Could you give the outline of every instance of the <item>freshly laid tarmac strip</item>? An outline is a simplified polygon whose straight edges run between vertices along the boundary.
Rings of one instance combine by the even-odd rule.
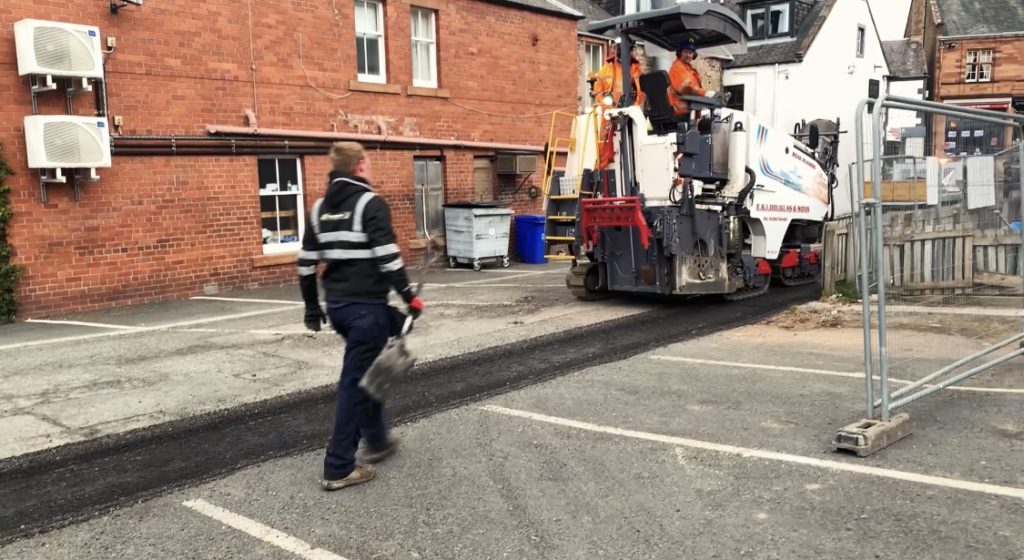
[[[0,542],[6,542],[98,515],[121,506],[216,477],[273,458],[322,447],[329,435],[334,405],[334,384],[284,396],[124,433],[72,444],[0,461],[0,504]],[[753,322],[817,297],[817,287],[774,290],[761,298],[731,304],[712,297],[685,301],[667,301],[657,310],[427,363],[396,384],[396,396],[387,406],[396,423],[415,419],[562,375],[631,357],[663,346]]]
[[[917,473],[814,458],[810,457],[703,441],[666,435],[624,429],[491,405],[479,407],[485,411],[573,429],[662,443],[682,447],[735,455],[745,458],[761,459],[809,466],[864,475],[874,476],[947,488],[1019,499],[1024,499],[1024,489],[951,478],[940,477]]]

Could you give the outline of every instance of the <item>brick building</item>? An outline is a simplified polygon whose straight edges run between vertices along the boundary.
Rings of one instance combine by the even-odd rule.
[[[10,179],[15,216],[9,231],[16,262],[26,269],[17,289],[21,318],[124,305],[226,289],[292,282],[305,210],[324,192],[330,141],[358,139],[372,150],[375,184],[391,204],[404,253],[424,247],[426,232],[443,234],[440,206],[444,201],[497,198],[519,211],[539,212],[542,199],[529,196],[539,174],[496,175],[494,162],[499,154],[539,154],[547,139],[550,112],[576,108],[578,86],[576,41],[578,13],[548,0],[356,0],[352,2],[272,2],[265,0],[188,4],[157,2],[110,11],[106,2],[76,1],[13,4],[0,11],[0,88],[5,94],[0,141],[17,175]],[[39,174],[27,167],[23,119],[34,112],[28,77],[19,77],[13,26],[25,18],[96,26],[104,48],[104,82],[95,82],[93,92],[72,97],[72,113],[90,116],[105,112],[112,143],[112,167],[98,169],[99,181],[81,183],[78,202],[71,183],[47,185],[47,202],[41,202]],[[38,114],[66,114],[64,87],[38,94]]]
[[[931,98],[938,102],[1005,112],[1024,111],[1024,6],[1017,0],[986,0],[984,9],[979,9],[976,2],[965,0],[913,0],[905,36],[910,40],[922,43],[929,70]],[[964,119],[947,119],[939,117],[932,124],[934,150],[928,153],[955,155],[997,154],[1009,148],[1012,140],[1008,132],[1001,127]]]

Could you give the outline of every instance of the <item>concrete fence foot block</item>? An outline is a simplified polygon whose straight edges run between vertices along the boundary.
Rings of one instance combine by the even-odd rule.
[[[888,422],[870,419],[865,419],[842,428],[833,439],[833,451],[850,451],[861,457],[869,456],[909,435],[912,432],[908,414],[902,413],[891,417]]]

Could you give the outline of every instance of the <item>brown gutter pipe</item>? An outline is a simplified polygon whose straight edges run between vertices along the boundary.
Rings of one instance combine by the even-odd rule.
[[[258,155],[271,154],[322,155],[326,153],[329,144],[321,142],[307,141],[294,142],[280,139],[194,137],[187,138],[173,137],[149,137],[116,136],[112,138],[112,156],[204,156],[227,155]]]
[[[393,150],[424,149],[446,149],[457,148],[490,151],[510,151],[524,153],[543,153],[543,148],[529,145],[451,140],[411,137],[273,129],[256,129],[244,127],[212,127],[208,128],[209,136],[135,135],[112,135],[112,156],[206,156],[283,154],[306,155],[325,155],[332,142],[342,140],[359,141],[369,148]]]
[[[544,147],[518,144],[439,139],[417,137],[377,135],[339,132],[322,132],[302,130],[208,125],[207,132],[212,135],[248,136],[305,139],[313,139],[330,142],[341,141],[352,141],[377,145],[390,144],[412,147],[453,148],[543,153]]]

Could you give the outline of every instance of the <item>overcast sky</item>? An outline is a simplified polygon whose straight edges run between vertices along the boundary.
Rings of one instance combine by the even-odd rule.
[[[894,40],[903,38],[911,0],[869,0],[882,40]]]

